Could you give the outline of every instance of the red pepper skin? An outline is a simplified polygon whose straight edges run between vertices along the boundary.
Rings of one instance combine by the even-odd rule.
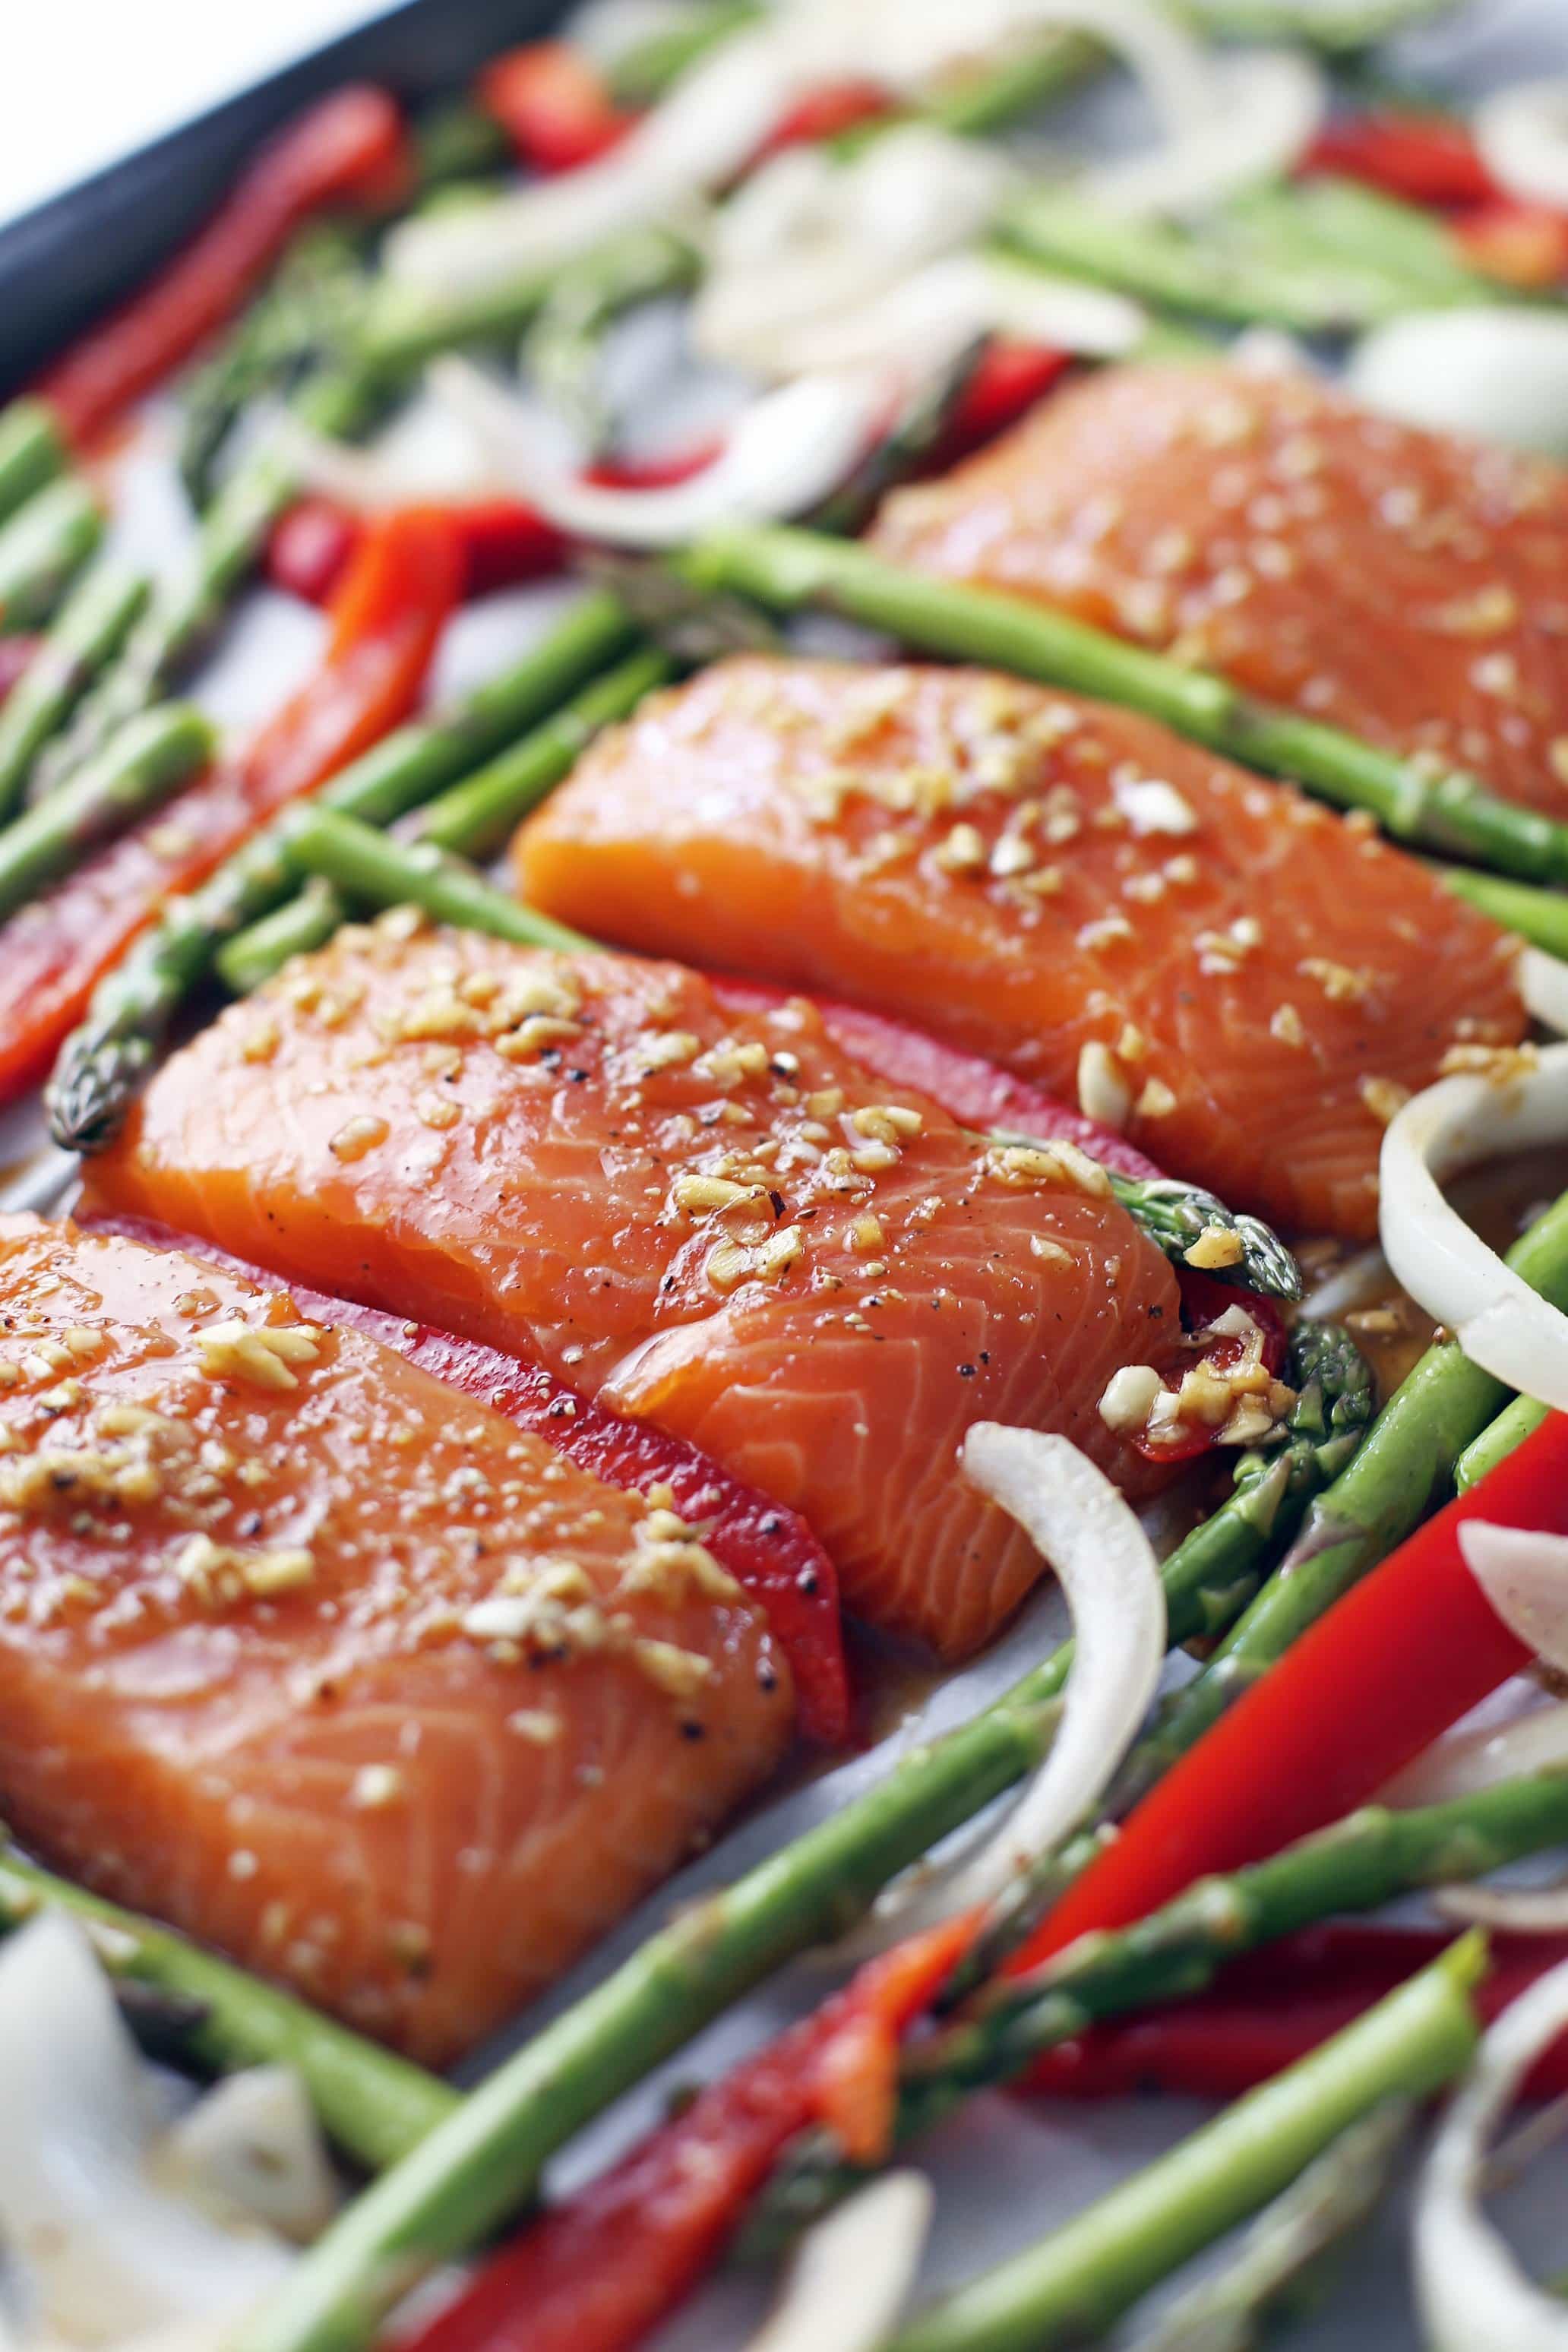
[[[1416,204],[1440,207],[1483,203],[1500,193],[1465,124],[1445,115],[1379,110],[1360,114],[1328,126],[1311,144],[1300,168],[1307,173],[1331,173],[1352,177]]]
[[[371,531],[334,604],[330,642],[321,666],[302,689],[241,753],[220,763],[166,806],[87,861],[77,872],[19,912],[0,932],[0,1104],[15,1097],[44,1075],[60,1042],[84,1011],[93,985],[174,893],[191,890],[289,801],[313,790],[405,718],[418,699],[429,663],[460,588],[460,552],[444,522],[416,516],[394,518]]]
[[[1009,1963],[1009,1974],[1026,1973],[1089,1931],[1121,1927],[1167,1903],[1202,1875],[1236,1871],[1337,1820],[1363,1802],[1461,1716],[1529,1663],[1531,1652],[1499,1619],[1461,1556],[1457,1532],[1470,1518],[1568,1535],[1568,1416],[1553,1412],[1530,1440],[1413,1535],[1333,1607],[1164,1776]]]
[[[362,540],[364,526],[355,512],[325,496],[313,494],[293,503],[279,520],[271,531],[264,562],[264,575],[270,585],[311,604],[323,605],[329,601]]]
[[[546,1439],[556,1451],[609,1483],[641,1493],[661,1484],[670,1488],[676,1511],[688,1520],[711,1522],[706,1542],[722,1566],[761,1601],[795,1675],[799,1726],[807,1738],[826,1745],[841,1745],[849,1735],[850,1706],[836,1570],[805,1521],[721,1469],[693,1444],[615,1413],[562,1381],[543,1367],[431,1327],[289,1283],[289,1296],[315,1320],[356,1328],[446,1383]],[[80,1221],[87,1231],[113,1232],[158,1249],[179,1247],[257,1282],[277,1286],[278,1276],[202,1241],[181,1234],[151,1220],[89,1214]]]
[[[42,641],[38,635],[19,634],[0,637],[0,706],[4,702],[22,677]]]
[[[1452,1941],[1452,1931],[1367,1927],[1342,1954],[1335,1948],[1335,1928],[1317,1932],[1303,1953],[1288,1942],[1254,1958],[1246,1989],[1235,1989],[1238,1968],[1227,1970],[1223,1986],[1195,1998],[1101,2025],[1044,2055],[1031,2073],[1027,2087],[1037,2095],[1084,2099],[1155,2094],[1232,2100],[1310,2053],[1439,1954]],[[1568,1958],[1568,1937],[1493,1936],[1490,1970],[1478,1991],[1478,2007],[1489,2023],[1547,1970]],[[1568,2036],[1542,2054],[1524,2086],[1529,2097],[1554,2096],[1568,2089]]]
[[[1500,198],[1470,210],[1452,222],[1452,231],[1463,257],[1473,268],[1500,282],[1526,291],[1546,291],[1560,286],[1568,276],[1568,216],[1549,208]]]
[[[825,83],[803,97],[785,111],[760,147],[751,168],[792,147],[826,142],[889,113],[891,100],[885,87],[866,78],[847,77]]]
[[[905,1943],[861,1970],[841,1994],[702,2093],[682,2116],[648,2137],[608,2173],[552,2210],[485,2264],[451,2304],[403,2347],[403,2352],[630,2352],[718,2260],[749,2202],[792,2137],[812,2121],[844,2118],[845,2075],[874,2080],[879,2090],[870,2104],[883,2140],[853,2143],[868,2157],[879,2153],[891,2116],[879,2093],[895,2076],[899,2037],[944,1979],[973,1929],[964,1916]]]
[[[959,397],[942,442],[935,470],[940,470],[991,440],[1020,418],[1059,383],[1073,366],[1072,354],[1047,346],[994,338],[985,347]]]
[[[497,58],[481,72],[476,87],[479,101],[505,129],[520,162],[540,173],[553,174],[570,171],[597,159],[619,142],[638,118],[617,108],[604,80],[583,53],[565,42],[543,42],[521,47]]]
[[[332,94],[289,125],[260,152],[207,226],[145,289],[78,341],[33,387],[49,404],[67,439],[79,451],[94,441],[137,401],[181,365],[241,307],[301,225],[321,210],[344,205],[381,206],[406,184],[409,164],[402,116],[389,94],[370,86],[353,86]]]

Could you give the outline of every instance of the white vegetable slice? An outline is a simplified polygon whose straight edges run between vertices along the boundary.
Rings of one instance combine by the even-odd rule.
[[[982,1422],[967,1432],[961,1459],[970,1481],[1018,1521],[1048,1561],[1063,1588],[1072,1618],[1075,1650],[1061,1720],[1049,1754],[996,1833],[975,1855],[897,1882],[847,1948],[858,1957],[927,1923],[999,1896],[1021,1870],[1071,1835],[1102,1794],[1136,1736],[1157,1690],[1166,1646],[1166,1607],[1156,1559],[1144,1529],[1120,1491],[1074,1444],[1058,1435]]]
[[[1568,317],[1542,309],[1482,305],[1410,314],[1375,328],[1363,338],[1348,364],[1347,385],[1358,402],[1405,422],[1556,457],[1568,456]]]
[[[1568,2308],[1531,2282],[1480,2209],[1488,2140],[1536,2057],[1568,2026],[1568,1963],[1552,1970],[1508,2008],[1489,2031],[1438,2133],[1423,2174],[1414,2224],[1415,2289],[1428,2345],[1437,2352],[1568,2352]]]
[[[1568,1762],[1568,1702],[1539,1706],[1505,1725],[1452,1733],[1435,1743],[1379,1792],[1378,1802],[1402,1808],[1444,1802],[1489,1789],[1510,1780]]]
[[[1568,1036],[1568,963],[1534,947],[1526,947],[1519,957],[1517,981],[1521,1000],[1535,1020],[1557,1034]]]
[[[839,486],[873,441],[890,411],[892,389],[884,376],[860,373],[803,377],[758,400],[736,423],[721,457],[689,481],[666,489],[637,491],[602,488],[542,467],[527,415],[503,387],[465,361],[450,357],[430,370],[431,386],[485,438],[516,489],[564,532],[627,548],[658,549],[679,545],[702,531],[731,521],[775,520],[807,509]]]
[[[1289,171],[1310,142],[1327,112],[1328,82],[1321,68],[1302,52],[1253,51],[1212,61],[1211,72],[1215,85],[1205,114],[1152,150],[1125,162],[1114,162],[1093,168],[1078,184],[1085,195],[1100,206],[1127,217],[1205,211],[1239,190]]]
[[[900,2169],[873,2183],[806,2232],[792,2259],[780,2304],[746,2347],[746,2352],[875,2352],[897,2323],[914,2284],[934,2202],[930,2185],[921,2174]]]
[[[1505,1080],[1477,1075],[1442,1079],[1403,1107],[1385,1133],[1382,1150],[1380,1238],[1395,1279],[1426,1312],[1454,1333],[1469,1360],[1521,1392],[1560,1409],[1568,1408],[1568,1318],[1530,1288],[1463,1221],[1443,1196],[1441,1181],[1462,1167],[1497,1154],[1568,1139],[1568,1045],[1553,1045]]]
[[[1568,1538],[1539,1530],[1498,1525],[1477,1517],[1461,1524],[1458,1538],[1460,1553],[1497,1614],[1520,1641],[1557,1671],[1568,1671]]]
[[[1568,1881],[1563,1881],[1542,1887],[1491,1887],[1463,1883],[1437,1890],[1433,1898],[1436,1907],[1451,1919],[1520,1934],[1555,1934],[1568,1930]]]
[[[118,2345],[128,2336],[175,2323],[240,2314],[278,2285],[294,2257],[276,2238],[222,2230],[154,2185],[145,2166],[152,2125],[144,2071],[90,1948],[78,1928],[58,1913],[45,1913],[0,1949],[0,2080],[5,2087],[0,2128],[0,2236],[35,2325],[82,2346]]]
[[[247,2069],[220,2082],[159,2139],[150,2157],[156,2179],[206,2211],[225,2228],[260,2223],[299,2244],[309,2243],[328,2225],[341,2204],[340,2189],[305,2086],[295,2070],[280,2064]]]
[[[1478,147],[1492,176],[1514,197],[1559,208],[1568,208],[1568,77],[1520,83],[1495,93],[1478,108],[1471,125]]]

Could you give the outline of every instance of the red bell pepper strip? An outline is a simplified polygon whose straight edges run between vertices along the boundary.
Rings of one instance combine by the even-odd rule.
[[[1480,273],[1524,291],[1547,291],[1561,285],[1568,276],[1568,216],[1544,206],[1500,198],[1473,209],[1454,219],[1451,230],[1465,259]]]
[[[380,206],[398,194],[408,175],[408,155],[401,116],[393,98],[376,88],[356,85],[333,93],[284,129],[256,158],[207,226],[144,289],[76,342],[33,387],[49,404],[67,439],[79,451],[122,416],[132,404],[181,365],[241,307],[303,223],[325,209],[346,205]]]
[[[751,169],[791,147],[825,142],[889,113],[892,102],[885,86],[865,78],[847,77],[821,84],[788,108],[759,147]]]
[[[1568,1535],[1568,1416],[1553,1412],[1523,1445],[1416,1531],[1299,1640],[1157,1784],[1008,1964],[1010,1974],[1031,1970],[1087,1932],[1121,1927],[1167,1903],[1199,1877],[1241,1868],[1337,1820],[1365,1801],[1470,1708],[1529,1663],[1531,1653],[1501,1622],[1465,1562],[1457,1538],[1467,1519]]]
[[[192,889],[289,800],[312,791],[400,721],[414,706],[460,585],[460,553],[447,526],[437,518],[402,515],[371,530],[333,604],[331,635],[321,665],[300,692],[247,748],[84,864],[75,874],[18,913],[0,932],[0,1103],[15,1097],[43,1075],[64,1036],[81,1016],[94,984],[173,894]]]
[[[1332,173],[1348,176],[1419,205],[1440,207],[1481,204],[1500,193],[1465,124],[1443,114],[1376,110],[1331,123],[1310,145],[1300,167],[1306,173]]]
[[[17,634],[0,637],[0,706],[18,682],[39,646],[41,640],[37,635]]]
[[[805,1735],[824,1745],[841,1745],[849,1734],[850,1706],[836,1568],[804,1520],[724,1471],[694,1445],[646,1423],[621,1417],[525,1359],[380,1310],[289,1283],[289,1294],[311,1319],[358,1329],[452,1387],[547,1440],[557,1452],[611,1484],[640,1493],[666,1486],[679,1516],[710,1528],[703,1539],[721,1565],[761,1602],[795,1676],[798,1721]],[[86,1230],[112,1231],[157,1248],[183,1248],[256,1281],[276,1286],[279,1276],[213,1245],[148,1220],[91,1214],[81,1219]]]
[[[1235,2099],[1305,2056],[1445,1950],[1453,1941],[1450,1931],[1330,1927],[1261,1955],[1273,1968],[1238,1962],[1219,1986],[1184,2001],[1107,2022],[1043,2055],[1030,2074],[1027,2088],[1039,2095],[1086,2099],[1146,2094]],[[1489,1972],[1477,1990],[1478,2008],[1489,2022],[1549,1969],[1568,1958],[1568,1936],[1492,1936]],[[1529,2078],[1526,2095],[1544,2098],[1568,2091],[1568,2036],[1544,2053]]]
[[[541,173],[556,174],[589,163],[610,151],[632,127],[638,117],[619,109],[591,60],[566,42],[548,41],[519,47],[492,61],[481,73],[475,88],[479,102],[506,131],[520,162]]]
[[[958,398],[931,469],[939,471],[991,440],[1019,419],[1057,385],[1073,366],[1072,354],[1048,346],[995,338],[987,343]]]
[[[285,510],[272,529],[264,561],[264,576],[271,586],[317,606],[327,604],[357,549],[365,527],[357,513],[327,496],[313,494],[299,499]]]
[[[842,1993],[701,2094],[682,2116],[648,2137],[608,2173],[550,2212],[482,2267],[468,2285],[404,2347],[404,2352],[627,2352],[671,2310],[717,2260],[782,2150],[801,2128],[820,2120],[843,2134],[852,2153],[872,2161],[886,2148],[900,2037],[944,1979],[973,1929],[967,1916],[910,1940],[862,1969]]]

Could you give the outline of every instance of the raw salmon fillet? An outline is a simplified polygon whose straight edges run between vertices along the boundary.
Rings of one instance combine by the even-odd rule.
[[[761,1613],[670,1516],[568,1464],[546,1444],[356,1332],[302,1322],[292,1302],[186,1255],[8,1216],[0,1231],[0,1810],[26,1843],[103,1893],[157,1914],[429,2063],[446,2062],[505,2018],[682,1858],[777,1761],[790,1738],[791,1682]]]
[[[536,1358],[582,1391],[695,1443],[736,1476],[804,1515],[836,1560],[847,1604],[865,1619],[955,1657],[981,1643],[1037,1579],[1042,1564],[1019,1529],[957,1475],[955,1448],[971,1422],[990,1418],[1065,1432],[1134,1488],[1148,1487],[1150,1469],[1099,1417],[1110,1374],[1127,1362],[1169,1363],[1183,1343],[1172,1270],[1078,1155],[997,1155],[918,1094],[891,1091],[835,1050],[809,1004],[731,1012],[706,980],[678,967],[605,955],[557,958],[468,933],[405,932],[400,911],[377,928],[355,927],[213,1024],[156,1077],[118,1146],[92,1167],[96,1195],[116,1211],[153,1215],[272,1268]]]
[[[1568,813],[1568,475],[1546,462],[1373,417],[1314,378],[1178,364],[1102,371],[1038,408],[1026,423],[939,482],[894,493],[871,537],[879,552],[911,568],[1026,594],[1225,674],[1254,693],[1342,726],[1385,748],[1472,770],[1497,793],[1562,817]]]
[[[591,749],[571,779],[517,837],[516,877],[528,900],[584,929],[895,1012],[1119,1125],[1159,1163],[1292,1229],[1372,1234],[1382,1127],[1406,1090],[1426,1085],[1456,1045],[1472,1052],[1519,1039],[1525,1023],[1512,981],[1515,944],[1372,832],[1178,740],[1153,721],[987,673],[750,657],[726,661],[658,699]]]

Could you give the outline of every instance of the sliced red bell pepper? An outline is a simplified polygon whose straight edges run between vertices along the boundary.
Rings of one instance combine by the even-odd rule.
[[[1310,147],[1300,167],[1304,172],[1341,173],[1419,205],[1442,207],[1483,203],[1500,193],[1467,127],[1457,119],[1438,113],[1377,110],[1347,117],[1326,127]]]
[[[597,159],[619,142],[638,118],[618,108],[606,84],[588,58],[567,42],[547,41],[519,47],[493,60],[480,74],[476,88],[479,102],[507,131],[520,162],[541,173],[552,174],[570,171]]]
[[[1530,1662],[1531,1652],[1500,1621],[1464,1560],[1457,1538],[1467,1519],[1568,1535],[1568,1416],[1553,1412],[1523,1445],[1416,1531],[1299,1640],[1266,1676],[1245,1694],[1152,1790],[1008,1964],[1012,1974],[1034,1969],[1087,1932],[1118,1928],[1160,1907],[1201,1876],[1239,1869],[1337,1820],[1367,1800],[1460,1717]]]
[[[291,799],[313,790],[400,721],[414,706],[460,586],[460,551],[447,523],[430,516],[400,516],[377,524],[368,535],[333,604],[331,635],[320,668],[253,742],[25,908],[0,931],[0,1102],[10,1099],[42,1076],[64,1035],[80,1016],[94,984],[172,894],[191,889]]]
[[[405,2352],[629,2352],[682,2298],[718,2258],[783,2148],[803,2127],[820,2120],[849,2134],[846,2144],[868,2160],[884,2151],[900,2038],[946,1977],[973,1929],[964,1916],[906,1942],[860,1970],[841,1994],[699,2095],[683,2115],[652,2134],[601,2179],[552,2210],[481,2268],[468,2286],[405,2347]]]
[[[892,103],[887,87],[868,79],[848,76],[824,83],[805,95],[784,112],[759,148],[751,168],[790,148],[826,142],[889,113]]]
[[[289,506],[271,530],[264,561],[264,575],[271,586],[317,606],[328,602],[357,549],[365,527],[358,513],[324,495],[311,494]]]
[[[987,343],[960,394],[940,445],[933,468],[939,471],[991,440],[1020,418],[1058,384],[1073,366],[1072,354],[1048,346],[994,337]]]
[[[132,404],[178,368],[241,307],[304,222],[323,210],[349,205],[378,208],[395,198],[408,179],[408,152],[401,115],[394,100],[379,88],[354,86],[337,91],[287,126],[257,156],[206,226],[146,288],[85,335],[47,371],[33,388],[48,402],[68,442],[80,450],[122,416]]]
[[[1482,274],[1525,291],[1550,291],[1568,278],[1568,216],[1546,207],[1500,198],[1474,208],[1455,218],[1451,229],[1465,259]]]
[[[358,1329],[454,1388],[547,1439],[557,1451],[607,1482],[644,1494],[659,1486],[669,1488],[672,1507],[687,1521],[705,1525],[704,1540],[723,1567],[762,1602],[795,1678],[798,1722],[805,1736],[825,1745],[842,1745],[849,1731],[849,1693],[836,1568],[803,1519],[722,1470],[695,1446],[644,1423],[623,1418],[562,1381],[542,1366],[437,1328],[290,1283],[289,1294],[312,1319]],[[91,1214],[81,1220],[88,1230],[112,1231],[159,1248],[181,1247],[258,1282],[276,1285],[279,1277],[204,1240],[177,1234],[150,1220]]]
[[[1342,1930],[1331,1927],[1300,1940],[1305,1951],[1282,1943],[1258,1958],[1274,1964],[1272,1977],[1254,1960],[1246,1987],[1236,1981],[1244,1963],[1227,1971],[1220,1986],[1190,2000],[1105,2023],[1047,2053],[1032,2070],[1027,2087],[1038,2095],[1089,2099],[1149,2094],[1234,2099],[1301,2059],[1440,1954],[1452,1941],[1451,1931],[1364,1927],[1353,1930],[1347,1948],[1338,1946]],[[1491,1969],[1476,1993],[1480,2013],[1489,2022],[1544,1973],[1568,1958],[1568,1937],[1516,1935],[1490,1938]],[[1568,2091],[1567,2036],[1544,2054],[1529,2077],[1526,2095],[1542,2098]]]

